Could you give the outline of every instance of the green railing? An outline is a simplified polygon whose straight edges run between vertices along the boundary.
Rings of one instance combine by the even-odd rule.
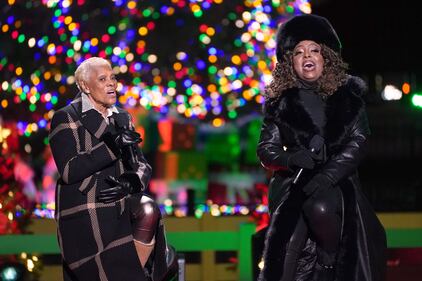
[[[422,228],[410,229],[403,229],[386,229],[387,239],[387,244],[388,248],[413,248],[422,247]]]
[[[197,251],[212,250],[216,251],[235,250],[239,251],[240,260],[244,261],[251,260],[251,243],[250,239],[255,230],[255,225],[251,224],[245,224],[240,226],[240,232],[168,232],[166,235],[170,244],[180,251]],[[59,253],[59,248],[57,244],[57,239],[55,234],[24,234],[22,235],[0,235],[0,255],[14,254],[18,254],[22,252],[32,253],[51,254]],[[386,229],[388,248],[411,248],[422,247],[422,229]]]
[[[179,251],[187,252],[196,251],[225,251],[229,250],[234,251],[238,251],[239,269],[238,267],[239,276],[239,280],[252,280],[252,253],[251,236],[254,234],[256,226],[251,223],[242,223],[240,227],[239,231],[233,232],[226,231],[204,232],[167,232],[166,235],[169,243]],[[27,253],[50,254],[59,254],[59,248],[57,242],[57,238],[55,234],[26,234],[21,235],[0,235],[0,255]]]
[[[167,236],[169,243],[179,251],[187,252],[194,251],[223,251],[232,250],[238,251],[239,266],[238,270],[239,276],[239,280],[252,280],[252,252],[251,237],[255,231],[255,225],[251,223],[242,223],[240,227],[239,231],[208,231],[194,232],[167,232]],[[24,252],[28,253],[49,254],[59,254],[59,249],[57,242],[56,234],[29,234],[27,235],[0,235],[0,255],[17,254]],[[387,243],[389,248],[411,248],[422,247],[422,228],[401,229],[387,229]]]

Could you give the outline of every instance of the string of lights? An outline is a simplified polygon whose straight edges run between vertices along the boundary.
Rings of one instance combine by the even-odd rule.
[[[55,109],[69,102],[76,93],[73,72],[81,61],[92,56],[99,56],[111,60],[119,79],[118,90],[121,94],[118,102],[125,107],[139,106],[158,112],[164,116],[173,112],[185,118],[192,118],[209,122],[215,126],[220,126],[244,113],[247,105],[258,106],[263,102],[262,91],[269,81],[274,60],[274,31],[278,24],[293,14],[310,13],[310,4],[306,1],[253,0],[235,1],[211,0],[131,1],[122,0],[106,1],[61,0],[19,1],[8,0],[0,16],[0,38],[2,42],[0,49],[0,83],[1,87],[0,114],[17,121],[18,134],[28,136],[47,127]]]

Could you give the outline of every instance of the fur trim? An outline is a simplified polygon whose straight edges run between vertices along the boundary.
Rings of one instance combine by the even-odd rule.
[[[273,117],[278,126],[289,129],[292,133],[296,144],[301,148],[308,148],[309,142],[313,135],[318,134],[322,135],[326,140],[327,145],[336,145],[342,142],[345,135],[363,111],[364,109],[364,102],[361,97],[365,94],[367,88],[365,82],[361,79],[350,75],[345,84],[338,89],[335,93],[327,98],[326,114],[327,122],[322,133],[314,123],[299,98],[298,89],[294,87],[283,92],[278,99],[270,99],[266,101],[263,109],[265,115]]]
[[[327,106],[326,111],[327,123],[324,129],[324,136],[327,142],[332,145],[336,145],[341,143],[345,135],[364,111],[364,102],[360,96],[363,95],[363,89],[358,87],[361,85],[357,83],[358,79],[349,79],[345,86],[340,87],[338,91],[327,99]]]
[[[359,77],[355,76],[348,75],[348,79],[346,83],[346,88],[347,86],[350,90],[352,92],[356,95],[359,96],[363,96],[367,93],[368,89],[368,87],[365,81]]]
[[[311,40],[321,44],[321,43],[327,46],[336,52],[340,53],[341,49],[341,43],[334,29],[330,23],[326,18],[319,16],[310,14],[306,14],[293,17],[283,24],[282,24],[277,33],[276,39],[277,45],[276,55],[279,62],[282,61],[284,53],[287,51],[293,50],[296,45],[301,41],[306,40]]]

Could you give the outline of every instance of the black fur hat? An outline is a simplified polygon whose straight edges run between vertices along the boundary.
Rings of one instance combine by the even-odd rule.
[[[303,15],[295,16],[282,24],[277,32],[276,39],[277,47],[276,54],[278,62],[282,61],[283,55],[286,51],[293,50],[296,45],[301,41],[306,40],[310,40],[324,44],[339,54],[341,50],[341,43],[334,29],[330,23],[326,18],[320,16],[309,14],[305,14]]]

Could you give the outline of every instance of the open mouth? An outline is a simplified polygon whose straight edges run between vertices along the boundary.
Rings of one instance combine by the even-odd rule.
[[[313,62],[306,62],[303,64],[303,68],[306,70],[310,70],[314,69],[315,65]]]
[[[107,94],[110,95],[116,95],[116,91],[112,90],[111,91],[107,91]]]

